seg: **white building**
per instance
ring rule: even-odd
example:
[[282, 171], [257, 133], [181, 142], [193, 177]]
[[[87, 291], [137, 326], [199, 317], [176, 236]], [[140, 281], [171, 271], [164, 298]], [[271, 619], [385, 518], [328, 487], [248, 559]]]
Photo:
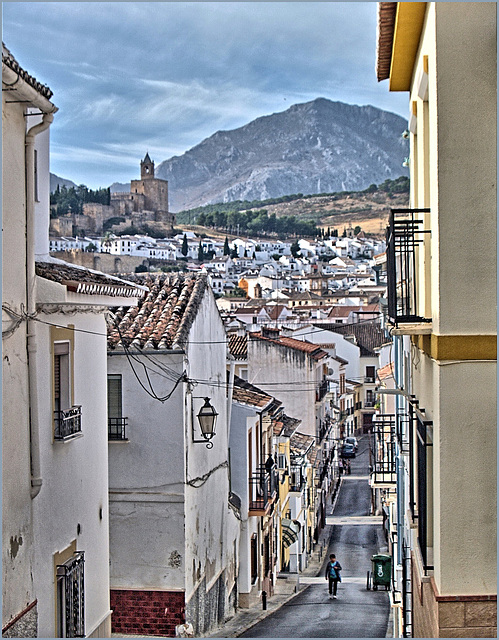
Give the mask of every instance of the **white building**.
[[5, 46], [2, 52], [2, 81], [9, 89], [3, 92], [3, 196], [4, 250], [2, 266], [3, 376], [3, 485], [2, 522], [4, 543], [2, 637], [105, 637], [110, 635], [107, 475], [107, 446], [101, 434], [106, 421], [106, 397], [99, 387], [106, 380], [104, 311], [112, 304], [135, 303], [141, 287], [49, 259], [49, 127], [57, 108], [50, 101], [52, 92], [23, 70]]
[[[113, 631], [117, 633], [174, 635], [176, 625], [185, 621], [192, 624], [196, 633], [204, 633], [221, 623], [233, 612], [237, 598], [238, 550], [239, 525], [229, 502], [228, 446], [229, 402], [226, 392], [226, 335], [212, 293], [206, 282], [206, 274], [195, 277], [161, 276], [148, 283], [150, 294], [130, 314], [124, 309], [117, 310], [109, 331], [108, 371], [109, 399], [109, 460], [111, 583], [111, 600], [113, 611]], [[203, 398], [208, 398], [218, 414], [213, 440], [203, 438], [197, 416], [204, 405]]]

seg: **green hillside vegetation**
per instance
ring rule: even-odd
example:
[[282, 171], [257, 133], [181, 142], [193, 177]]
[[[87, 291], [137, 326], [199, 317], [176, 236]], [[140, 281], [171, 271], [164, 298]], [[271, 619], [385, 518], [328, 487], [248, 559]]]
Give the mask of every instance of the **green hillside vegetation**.
[[68, 188], [65, 186], [59, 187], [59, 184], [55, 191], [51, 193], [50, 198], [51, 217], [58, 217], [66, 214], [71, 211], [72, 213], [81, 214], [85, 203], [98, 203], [106, 205], [110, 204], [110, 188], [101, 188], [95, 191], [82, 184], [77, 187], [72, 187]]
[[[369, 212], [384, 206], [387, 201], [400, 195], [405, 199], [409, 192], [409, 178], [402, 176], [394, 180], [387, 179], [380, 185], [372, 184], [365, 190], [358, 192], [349, 191], [304, 195], [300, 193], [258, 201], [237, 201], [208, 205], [177, 213], [176, 217], [179, 224], [193, 224], [214, 229], [223, 229], [230, 233], [276, 234], [280, 235], [285, 234], [313, 236], [317, 234], [316, 227], [325, 217], [348, 213], [352, 214]], [[292, 210], [292, 215], [285, 213]]]

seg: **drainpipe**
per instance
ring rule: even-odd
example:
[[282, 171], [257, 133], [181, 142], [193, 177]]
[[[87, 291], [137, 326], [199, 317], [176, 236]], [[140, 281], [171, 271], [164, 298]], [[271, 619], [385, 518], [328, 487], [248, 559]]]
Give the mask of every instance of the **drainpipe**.
[[230, 437], [230, 430], [231, 420], [232, 406], [233, 392], [234, 386], [235, 364], [235, 359], [231, 356], [229, 356], [229, 366], [230, 364], [229, 372], [229, 376], [227, 404], [227, 439], [229, 443]]
[[42, 484], [40, 454], [40, 444], [36, 356], [37, 351], [35, 321], [30, 319], [36, 310], [35, 285], [35, 231], [34, 172], [34, 148], [36, 135], [48, 129], [53, 120], [53, 113], [44, 113], [42, 122], [32, 127], [26, 134], [25, 147], [26, 182], [26, 294], [28, 319], [27, 324], [27, 347], [29, 390], [30, 447], [31, 469], [31, 498], [34, 499], [40, 491]]

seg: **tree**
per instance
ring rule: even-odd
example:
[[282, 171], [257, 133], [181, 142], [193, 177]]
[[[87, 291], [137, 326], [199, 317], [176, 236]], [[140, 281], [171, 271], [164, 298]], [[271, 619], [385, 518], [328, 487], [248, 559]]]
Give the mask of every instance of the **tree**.
[[225, 238], [223, 253], [223, 255], [228, 255], [230, 254], [230, 250], [227, 235]]
[[238, 250], [236, 244], [234, 244], [232, 249], [230, 253], [230, 257], [234, 259], [234, 258], [238, 258]]
[[293, 257], [295, 258], [300, 256], [300, 247], [298, 241], [296, 241], [291, 245], [290, 249]]
[[199, 262], [203, 262], [204, 260], [204, 253], [202, 243], [200, 239], [198, 249], [198, 260]]
[[135, 273], [138, 273], [147, 272], [148, 270], [147, 266], [146, 266], [143, 264], [139, 265], [135, 268]]
[[358, 224], [354, 229], [354, 235], [356, 235], [360, 233], [362, 229], [361, 228]]
[[181, 252], [184, 257], [186, 257], [188, 253], [188, 244], [186, 234], [184, 233], [182, 245]]
[[196, 221], [196, 224], [200, 226], [206, 226], [206, 216], [204, 213], [200, 213]]

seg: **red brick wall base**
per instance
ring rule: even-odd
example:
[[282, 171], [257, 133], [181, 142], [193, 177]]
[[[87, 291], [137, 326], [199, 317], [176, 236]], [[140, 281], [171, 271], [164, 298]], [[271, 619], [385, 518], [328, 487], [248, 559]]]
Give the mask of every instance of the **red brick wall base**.
[[115, 589], [111, 589], [110, 595], [112, 614], [112, 632], [117, 633], [139, 635], [154, 635], [166, 637], [175, 637], [175, 626], [185, 622], [185, 596], [184, 592]]

